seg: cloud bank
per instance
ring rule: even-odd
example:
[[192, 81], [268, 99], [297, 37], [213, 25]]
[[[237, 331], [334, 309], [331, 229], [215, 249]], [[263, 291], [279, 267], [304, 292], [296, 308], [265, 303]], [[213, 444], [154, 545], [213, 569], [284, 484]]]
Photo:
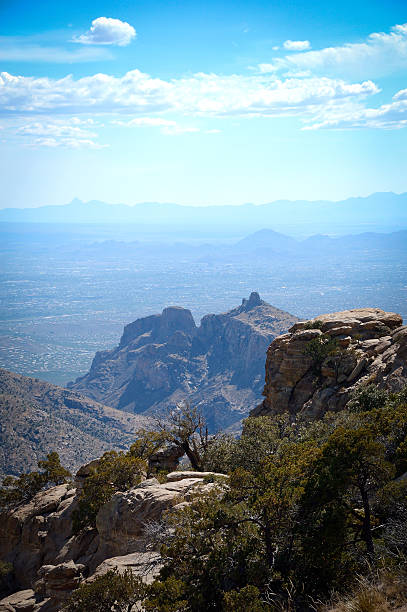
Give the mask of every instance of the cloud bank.
[[282, 79], [266, 76], [221, 75], [198, 73], [190, 77], [167, 81], [155, 78], [138, 70], [128, 71], [123, 77], [101, 74], [75, 79], [70, 75], [61, 79], [14, 76], [5, 72], [0, 73], [0, 109], [4, 114], [79, 113], [112, 113], [141, 114], [168, 111], [209, 116], [279, 116], [283, 114], [293, 115], [307, 111], [314, 112], [319, 105], [339, 103], [346, 99], [362, 97], [376, 93], [380, 90], [371, 80], [358, 83], [348, 83], [343, 80], [320, 77]]
[[[312, 51], [303, 50], [310, 41], [285, 41], [284, 46], [291, 54], [276, 59], [270, 64], [259, 64], [257, 73], [227, 75], [203, 72], [171, 79], [159, 79], [137, 69], [118, 76], [100, 73], [78, 79], [70, 75], [60, 78], [18, 76], [5, 72], [0, 73], [0, 114], [6, 122], [2, 134], [9, 133], [7, 122], [18, 120], [17, 137], [28, 139], [40, 146], [59, 146], [101, 148], [98, 137], [102, 125], [96, 122], [97, 116], [108, 116], [107, 125], [129, 129], [137, 127], [157, 128], [164, 134], [174, 135], [186, 133], [216, 133], [217, 130], [195, 127], [193, 118], [297, 117], [305, 129], [399, 129], [407, 126], [407, 89], [397, 92], [390, 101], [375, 108], [368, 100], [380, 91], [379, 85], [365, 75], [407, 68], [407, 24], [393, 26], [389, 33], [373, 33], [364, 42]], [[135, 36], [134, 28], [123, 22], [102, 17], [93, 21], [91, 31], [81, 36], [84, 44], [127, 45]], [[357, 69], [363, 76], [359, 79], [348, 76]], [[87, 118], [92, 117], [93, 125]]]

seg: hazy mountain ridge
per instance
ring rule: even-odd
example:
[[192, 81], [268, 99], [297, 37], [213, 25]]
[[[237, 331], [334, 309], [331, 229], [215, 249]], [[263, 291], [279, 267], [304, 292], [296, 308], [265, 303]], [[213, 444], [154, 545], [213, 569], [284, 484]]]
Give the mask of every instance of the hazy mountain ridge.
[[151, 226], [172, 228], [176, 226], [193, 227], [211, 227], [215, 224], [231, 229], [244, 228], [248, 231], [254, 231], [268, 225], [278, 226], [298, 224], [308, 226], [354, 225], [367, 227], [380, 225], [387, 227], [407, 226], [407, 193], [397, 194], [388, 192], [372, 194], [366, 197], [352, 198], [337, 202], [327, 201], [295, 201], [281, 200], [259, 205], [250, 204], [225, 206], [183, 206], [175, 204], [142, 203], [132, 206], [121, 204], [113, 205], [98, 201], [82, 202], [77, 199], [66, 205], [43, 206], [36, 208], [6, 208], [0, 211], [0, 222], [94, 223], [137, 223], [143, 226]]
[[295, 316], [273, 307], [262, 300], [254, 291], [248, 300], [244, 299], [240, 306], [224, 314], [204, 316], [198, 328], [189, 310], [178, 307], [165, 308], [161, 315], [154, 315], [140, 319], [126, 326], [119, 346], [111, 351], [103, 351], [96, 354], [89, 373], [69, 385], [73, 389], [116, 408], [137, 413], [160, 411], [185, 400], [200, 408], [212, 430], [228, 427], [248, 414], [249, 409], [259, 400], [263, 386], [265, 355], [271, 340], [285, 331], [298, 320]]

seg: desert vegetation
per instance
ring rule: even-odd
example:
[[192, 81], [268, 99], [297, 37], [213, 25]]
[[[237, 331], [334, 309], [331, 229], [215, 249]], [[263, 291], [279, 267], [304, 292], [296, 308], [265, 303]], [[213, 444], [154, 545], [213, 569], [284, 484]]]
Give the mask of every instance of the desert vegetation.
[[[391, 394], [370, 385], [356, 392], [346, 410], [312, 421], [300, 416], [294, 419], [287, 414], [246, 419], [240, 439], [224, 435], [202, 442], [200, 432], [190, 424], [202, 424], [198, 413], [186, 409], [178, 414], [177, 426], [198, 454], [201, 469], [223, 472], [228, 478], [212, 478], [211, 490], [196, 495], [192, 502], [166, 514], [158, 532], [163, 566], [157, 579], [142, 590], [137, 582], [133, 590], [146, 610], [162, 611], [243, 610], [251, 611], [294, 610], [369, 611], [398, 609], [406, 580], [407, 537], [406, 528], [407, 506], [407, 391]], [[154, 435], [174, 442], [171, 423]], [[79, 593], [75, 592], [69, 609], [81, 610]], [[135, 446], [145, 448], [145, 440], [140, 439]], [[100, 589], [105, 589], [105, 579], [100, 579]], [[88, 586], [79, 588], [82, 598]], [[132, 486], [129, 478], [121, 486]], [[99, 583], [93, 582], [92, 589], [97, 591]]]

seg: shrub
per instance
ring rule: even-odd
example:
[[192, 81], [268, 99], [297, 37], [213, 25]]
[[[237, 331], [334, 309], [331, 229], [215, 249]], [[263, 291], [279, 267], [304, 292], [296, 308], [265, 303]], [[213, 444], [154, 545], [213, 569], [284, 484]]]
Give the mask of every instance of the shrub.
[[130, 450], [128, 453], [112, 451], [107, 451], [101, 458], [93, 469], [93, 473], [85, 479], [77, 508], [73, 514], [73, 530], [75, 534], [85, 527], [94, 527], [96, 523], [96, 517], [101, 506], [110, 500], [115, 492], [127, 490], [140, 483], [147, 468], [146, 462], [138, 457], [133, 457]]
[[369, 384], [356, 389], [347, 405], [348, 409], [354, 412], [367, 412], [375, 409], [379, 409], [383, 407], [388, 399], [388, 393], [382, 389], [373, 384]]
[[46, 459], [38, 462], [38, 467], [42, 469], [42, 472], [37, 471], [23, 474], [16, 478], [9, 476], [3, 480], [3, 486], [0, 490], [0, 507], [12, 507], [30, 500], [37, 493], [43, 489], [48, 487], [66, 483], [72, 474], [61, 465], [59, 456], [57, 452], [52, 452], [47, 455]]
[[302, 329], [308, 330], [313, 329], [319, 329], [321, 330], [323, 326], [323, 322], [320, 320], [309, 320], [311, 321], [306, 321], [303, 325]]
[[121, 575], [116, 568], [88, 583], [83, 583], [78, 589], [74, 591], [64, 608], [62, 612], [130, 612], [130, 610], [142, 610], [141, 603], [145, 596], [146, 588], [141, 579], [128, 569]]
[[324, 361], [329, 357], [337, 355], [341, 352], [344, 353], [340, 348], [337, 340], [324, 333], [323, 335], [314, 338], [307, 343], [304, 353], [312, 358], [312, 370], [317, 377], [321, 374], [321, 367]]

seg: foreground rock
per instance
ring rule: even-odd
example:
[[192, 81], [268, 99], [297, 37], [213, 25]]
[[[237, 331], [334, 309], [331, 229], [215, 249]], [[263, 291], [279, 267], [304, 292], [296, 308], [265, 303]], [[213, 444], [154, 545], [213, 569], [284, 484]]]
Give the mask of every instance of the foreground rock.
[[[129, 567], [148, 582], [153, 579], [160, 567], [160, 558], [151, 538], [152, 529], [160, 523], [163, 513], [180, 504], [188, 503], [197, 492], [212, 488], [211, 477], [217, 476], [210, 473], [185, 472], [169, 474], [168, 482], [161, 484], [154, 478], [148, 479], [129, 491], [116, 493], [110, 501], [101, 508], [97, 516], [96, 529], [89, 529], [78, 535], [72, 534], [72, 514], [78, 503], [76, 489], [70, 489], [68, 485], [61, 485], [39, 493], [29, 503], [14, 510], [0, 514], [0, 559], [13, 564], [15, 593], [0, 601], [0, 612], [29, 611], [56, 612], [74, 589], [84, 580], [92, 580], [116, 567], [122, 572]], [[77, 479], [78, 483], [86, 477], [86, 465]]]
[[248, 414], [248, 409], [259, 401], [264, 381], [264, 365], [267, 348], [273, 338], [287, 330], [298, 318], [265, 303], [257, 293], [252, 293], [249, 299], [244, 299], [240, 306], [224, 314], [204, 316], [198, 328], [189, 310], [177, 307], [166, 308], [161, 315], [155, 315], [140, 319], [126, 326], [119, 346], [113, 350], [96, 353], [89, 373], [75, 382], [70, 387], [98, 401], [102, 401], [115, 408], [136, 413], [161, 411], [185, 399], [202, 410], [211, 431], [226, 428]]
[[[407, 327], [402, 327], [402, 319], [400, 315], [373, 308], [366, 308], [321, 315], [310, 321], [297, 323], [285, 334], [275, 339], [268, 348], [266, 366], [266, 380], [263, 394], [265, 398], [262, 404], [252, 411], [253, 416], [278, 413], [288, 411], [293, 414], [304, 410], [317, 416], [326, 411], [336, 411], [344, 408], [353, 390], [359, 385], [372, 382], [392, 391], [398, 391], [407, 384]], [[335, 340], [337, 354], [328, 356], [323, 360], [318, 369], [309, 352], [310, 343], [323, 341], [327, 338]]]

